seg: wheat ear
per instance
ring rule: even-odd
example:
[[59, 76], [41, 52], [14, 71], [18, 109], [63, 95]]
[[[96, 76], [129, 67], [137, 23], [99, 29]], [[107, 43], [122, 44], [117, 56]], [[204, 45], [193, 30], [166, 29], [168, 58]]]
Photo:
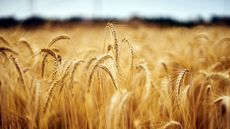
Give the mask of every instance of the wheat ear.
[[70, 79], [70, 84], [71, 88], [70, 86], [71, 89], [73, 84], [74, 79], [74, 75], [77, 68], [80, 64], [84, 62], [84, 60], [76, 60], [73, 65], [73, 69], [70, 76], [71, 81]]
[[118, 90], [118, 85], [115, 79], [112, 74], [112, 73], [109, 68], [108, 68], [104, 65], [99, 65], [99, 68], [103, 69], [107, 74], [108, 72], [108, 74], [111, 78], [113, 83], [116, 90]]
[[29, 50], [32, 55], [34, 55], [33, 49], [32, 48], [28, 42], [24, 39], [19, 40], [19, 43], [21, 43], [25, 45]]
[[9, 48], [4, 47], [0, 47], [0, 52], [7, 52], [17, 55], [19, 54], [13, 50]]
[[44, 49], [41, 49], [41, 53], [42, 52], [46, 53], [50, 55], [55, 59], [57, 59], [57, 57], [54, 51], [50, 49], [46, 48], [42, 48]]
[[119, 45], [118, 47], [118, 41], [115, 29], [114, 25], [112, 23], [108, 23], [107, 25], [110, 29], [112, 33], [113, 39], [114, 37], [114, 44], [115, 56], [116, 66], [119, 72], [119, 47], [118, 49]]
[[100, 64], [104, 62], [104, 61], [108, 59], [112, 59], [113, 60], [112, 56], [111, 56], [107, 54], [103, 55], [102, 56], [98, 58], [96, 63], [92, 69], [92, 71], [90, 73], [88, 81], [88, 87], [90, 88], [91, 83], [93, 76], [94, 73], [96, 69], [99, 65]]
[[44, 114], [45, 114], [47, 109], [52, 97], [53, 93], [53, 91], [55, 87], [60, 81], [58, 80], [52, 83], [48, 92], [48, 94], [47, 98], [45, 102], [43, 113]]
[[144, 99], [144, 100], [147, 99], [151, 91], [151, 86], [152, 86], [151, 82], [151, 78], [152, 78], [151, 74], [146, 64], [139, 64], [138, 68], [142, 69], [144, 71], [145, 75], [146, 82], [145, 83], [145, 91], [144, 96], [145, 94]]
[[17, 70], [17, 71], [19, 74], [20, 79], [25, 89], [25, 84], [22, 72], [19, 66], [17, 60], [16, 62], [16, 58], [11, 55], [10, 58], [15, 66]]
[[98, 59], [95, 57], [92, 58], [88, 61], [86, 66], [85, 69], [88, 70], [90, 66], [93, 62], [94, 61]]
[[70, 37], [65, 35], [62, 35], [58, 36], [54, 38], [49, 42], [48, 47], [50, 47], [56, 42], [60, 40], [69, 40], [70, 38]]
[[132, 45], [128, 40], [124, 38], [123, 40], [122, 38], [122, 42], [126, 42], [127, 43], [130, 50], [131, 56], [131, 64], [130, 69], [133, 70], [133, 63], [134, 57], [134, 53]]
[[186, 73], [190, 72], [189, 71], [188, 69], [184, 69], [180, 71], [178, 77], [177, 75], [176, 86], [176, 93], [177, 99], [180, 93], [180, 89], [183, 81], [185, 77]]

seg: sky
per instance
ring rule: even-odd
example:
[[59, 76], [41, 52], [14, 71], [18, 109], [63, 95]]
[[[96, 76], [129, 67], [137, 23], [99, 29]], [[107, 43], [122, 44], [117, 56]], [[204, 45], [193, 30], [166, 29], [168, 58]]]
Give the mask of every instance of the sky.
[[202, 17], [200, 18], [208, 19], [214, 15], [226, 16], [230, 16], [230, 0], [0, 0], [0, 17], [13, 16], [18, 19], [24, 19], [32, 15], [36, 15], [49, 18], [68, 18], [72, 16], [80, 16], [85, 18], [100, 17], [122, 18], [125, 19], [129, 18], [133, 16], [152, 17], [168, 17], [175, 18], [179, 20], [188, 20], [197, 18]]

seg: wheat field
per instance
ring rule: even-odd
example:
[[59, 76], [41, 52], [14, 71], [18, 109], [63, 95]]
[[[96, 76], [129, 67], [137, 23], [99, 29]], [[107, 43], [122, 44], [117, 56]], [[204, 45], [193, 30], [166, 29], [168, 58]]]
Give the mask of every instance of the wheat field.
[[230, 129], [230, 28], [223, 26], [198, 26], [190, 28], [180, 27], [161, 27], [143, 24], [130, 24], [109, 23], [105, 24], [80, 24], [69, 26], [47, 25], [33, 29], [26, 29], [19, 26], [6, 29], [0, 29], [0, 128], [3, 129]]

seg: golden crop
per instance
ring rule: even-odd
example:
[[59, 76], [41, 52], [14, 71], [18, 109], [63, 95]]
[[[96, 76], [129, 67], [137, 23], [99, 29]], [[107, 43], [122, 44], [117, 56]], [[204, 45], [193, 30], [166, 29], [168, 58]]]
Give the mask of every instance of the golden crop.
[[191, 28], [173, 27], [160, 27], [141, 24], [120, 26], [109, 23], [107, 25], [91, 24], [81, 24], [69, 26], [51, 26], [47, 25], [39, 28], [28, 30], [20, 27], [16, 27], [7, 29], [0, 29], [0, 128], [5, 129], [122, 129], [230, 129], [230, 28], [222, 26], [199, 26]]

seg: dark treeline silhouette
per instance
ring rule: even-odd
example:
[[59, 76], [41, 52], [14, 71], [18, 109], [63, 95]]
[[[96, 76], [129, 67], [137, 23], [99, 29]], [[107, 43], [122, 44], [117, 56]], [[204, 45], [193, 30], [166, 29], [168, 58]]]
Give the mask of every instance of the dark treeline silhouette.
[[179, 21], [175, 19], [166, 17], [151, 18], [147, 18], [133, 17], [128, 20], [124, 20], [109, 18], [99, 18], [89, 19], [84, 19], [80, 17], [74, 17], [67, 19], [62, 20], [58, 19], [46, 19], [41, 17], [35, 16], [22, 20], [16, 20], [15, 18], [11, 17], [4, 18], [0, 18], [0, 26], [1, 28], [5, 28], [17, 26], [19, 25], [23, 27], [38, 27], [43, 25], [47, 23], [50, 23], [55, 25], [60, 24], [71, 24], [88, 22], [93, 23], [103, 23], [111, 21], [122, 22], [132, 22], [136, 21], [148, 24], [151, 24], [161, 26], [176, 26], [187, 27], [191, 27], [199, 25], [219, 25], [230, 26], [230, 17], [226, 17], [214, 16], [208, 22], [203, 20], [202, 18], [197, 19], [195, 20], [183, 21]]

